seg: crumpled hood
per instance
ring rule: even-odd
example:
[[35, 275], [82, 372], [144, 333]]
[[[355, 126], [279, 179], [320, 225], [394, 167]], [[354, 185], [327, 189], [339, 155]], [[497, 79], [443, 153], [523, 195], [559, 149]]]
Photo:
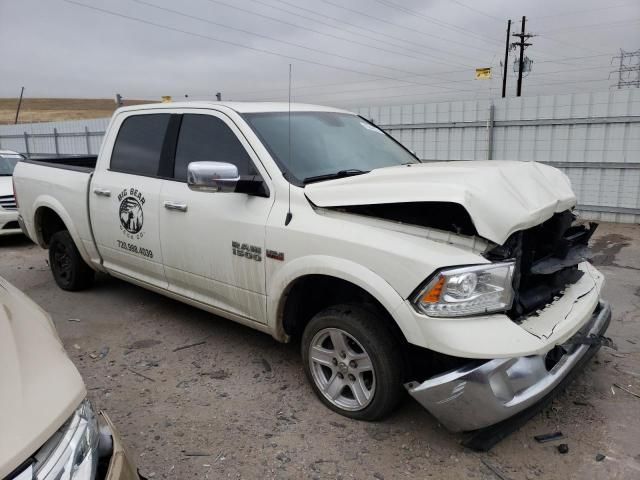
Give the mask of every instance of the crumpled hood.
[[479, 235], [498, 244], [503, 244], [512, 233], [535, 226], [550, 218], [554, 213], [564, 211], [576, 205], [576, 199], [567, 176], [556, 168], [534, 162], [508, 161], [456, 161], [452, 162], [434, 162], [376, 169], [367, 174], [329, 181], [313, 183], [305, 186], [305, 194], [312, 203], [320, 207], [328, 207], [413, 202], [452, 202], [462, 205], [468, 212]]
[[84, 383], [79, 373], [67, 355], [48, 316], [19, 290], [0, 278], [0, 478], [4, 478], [39, 448], [72, 414], [86, 394]]
[[0, 196], [13, 195], [13, 190], [12, 177], [10, 176], [0, 176]]

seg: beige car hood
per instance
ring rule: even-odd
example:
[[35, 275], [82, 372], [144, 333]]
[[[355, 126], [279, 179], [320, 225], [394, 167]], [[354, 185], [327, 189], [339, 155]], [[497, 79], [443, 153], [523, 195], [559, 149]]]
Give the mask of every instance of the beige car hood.
[[457, 161], [453, 162], [434, 162], [376, 169], [366, 174], [328, 181], [312, 183], [305, 186], [305, 194], [314, 205], [324, 207], [413, 202], [452, 202], [462, 205], [468, 212], [480, 236], [502, 245], [512, 233], [537, 225], [551, 217], [556, 212], [564, 211], [576, 205], [576, 199], [567, 176], [556, 168], [533, 162], [507, 161]]
[[4, 477], [21, 464], [43, 444], [72, 414], [86, 394], [84, 383], [79, 373], [66, 354], [49, 316], [26, 296], [4, 280], [0, 280], [0, 479]]

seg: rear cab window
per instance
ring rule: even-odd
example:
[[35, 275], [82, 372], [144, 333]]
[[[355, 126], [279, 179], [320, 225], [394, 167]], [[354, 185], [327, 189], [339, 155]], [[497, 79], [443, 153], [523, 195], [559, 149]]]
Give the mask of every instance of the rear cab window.
[[120, 172], [146, 176], [158, 176], [163, 146], [171, 114], [154, 114], [134, 115], [125, 119], [121, 125], [114, 146], [110, 163], [110, 170]]

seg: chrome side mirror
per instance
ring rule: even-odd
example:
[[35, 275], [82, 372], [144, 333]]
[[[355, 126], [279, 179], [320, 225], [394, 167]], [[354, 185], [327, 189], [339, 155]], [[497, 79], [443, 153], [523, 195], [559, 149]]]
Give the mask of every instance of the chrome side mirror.
[[188, 164], [187, 179], [187, 183], [190, 189], [197, 191], [218, 192], [234, 192], [240, 179], [237, 167], [232, 164], [223, 162], [203, 161], [198, 162], [192, 162]]

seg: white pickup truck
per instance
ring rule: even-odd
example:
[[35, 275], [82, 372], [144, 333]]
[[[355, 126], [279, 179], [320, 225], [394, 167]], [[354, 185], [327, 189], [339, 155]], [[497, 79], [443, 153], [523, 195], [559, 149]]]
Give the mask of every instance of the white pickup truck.
[[578, 224], [572, 210], [577, 202], [567, 177], [557, 169], [537, 163], [508, 161], [423, 162], [372, 123], [347, 111], [301, 104], [201, 102], [146, 105], [118, 109], [111, 120], [98, 157], [19, 162], [14, 175], [21, 225], [28, 236], [48, 251], [53, 275], [61, 289], [76, 290], [88, 287], [98, 270], [262, 331], [283, 342], [300, 338], [304, 369], [317, 395], [326, 406], [350, 418], [374, 420], [392, 412], [406, 390], [451, 431], [478, 430], [530, 410], [560, 388], [597, 349], [612, 316], [609, 305], [599, 299], [604, 277], [588, 262], [588, 243], [596, 224]]

